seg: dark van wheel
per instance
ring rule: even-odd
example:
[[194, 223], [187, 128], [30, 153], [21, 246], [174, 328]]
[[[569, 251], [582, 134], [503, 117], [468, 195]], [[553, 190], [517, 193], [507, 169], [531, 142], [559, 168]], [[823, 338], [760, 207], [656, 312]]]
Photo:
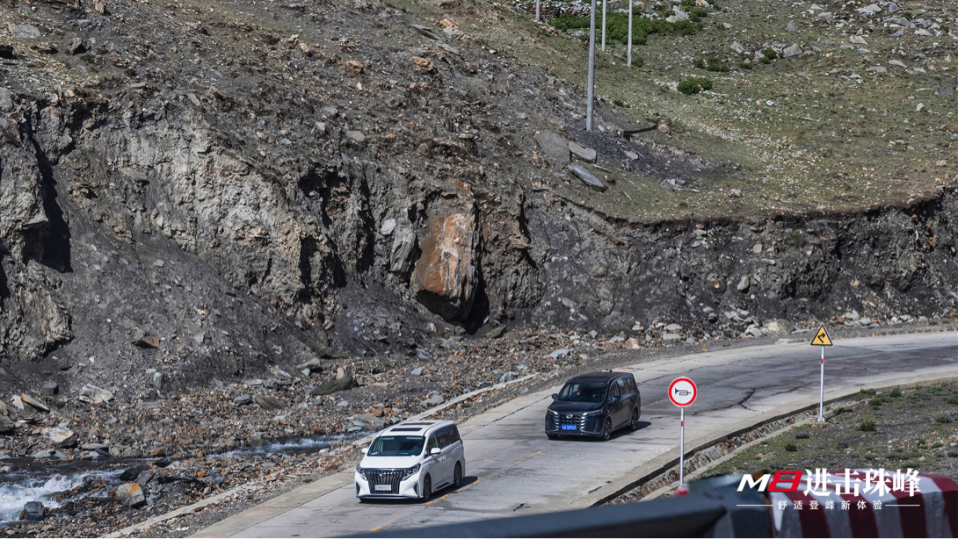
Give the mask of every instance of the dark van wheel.
[[460, 488], [462, 485], [462, 468], [461, 464], [457, 462], [455, 466], [454, 473], [453, 484], [454, 488]]
[[606, 441], [610, 439], [612, 434], [612, 423], [610, 418], [607, 418], [603, 429], [602, 436], [603, 441]]
[[423, 501], [429, 501], [432, 495], [432, 487], [431, 478], [428, 474], [423, 481], [423, 491], [422, 495], [420, 499]]
[[637, 409], [635, 409], [632, 414], [630, 424], [630, 429], [635, 432], [639, 426], [639, 413]]

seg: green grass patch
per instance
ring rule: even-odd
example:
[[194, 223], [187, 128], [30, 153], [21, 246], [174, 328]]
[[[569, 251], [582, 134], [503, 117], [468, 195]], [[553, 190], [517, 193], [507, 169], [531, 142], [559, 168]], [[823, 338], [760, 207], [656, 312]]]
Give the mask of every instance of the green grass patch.
[[902, 396], [902, 395], [901, 391], [897, 388], [896, 388], [889, 392], [888, 396], [892, 398], [898, 398]]
[[686, 95], [691, 95], [696, 94], [704, 90], [710, 90], [713, 88], [713, 84], [711, 80], [706, 78], [690, 77], [678, 84], [677, 90]]
[[809, 439], [810, 437], [809, 433], [807, 432], [800, 432], [795, 435], [795, 439]]
[[866, 395], [874, 395], [876, 394], [876, 390], [874, 389], [861, 389], [859, 394]]
[[863, 432], [873, 432], [876, 430], [874, 421], [868, 420], [860, 423], [859, 430]]
[[[690, 21], [678, 21], [674, 23], [670, 23], [663, 20], [652, 20], [642, 16], [637, 18], [633, 16], [633, 44], [647, 44], [647, 36], [655, 34], [666, 36], [692, 36], [700, 30], [700, 26]], [[628, 15], [616, 12], [607, 14], [606, 29], [607, 40], [624, 44], [628, 43]], [[549, 24], [562, 31], [590, 28], [590, 17], [577, 17], [569, 13], [563, 13], [561, 16], [550, 20]], [[633, 8], [633, 15], [642, 14], [639, 8]], [[597, 27], [601, 25], [597, 21]]]
[[953, 458], [958, 458], [958, 452], [952, 451], [947, 453], [947, 456]]
[[794, 444], [788, 443], [790, 444], [785, 444], [784, 448], [785, 450], [790, 452], [794, 452], [798, 450], [797, 446]]
[[952, 397], [944, 399], [947, 404], [955, 405], [958, 405], [958, 397]]
[[952, 421], [949, 417], [945, 416], [940, 416], [935, 419], [935, 423], [940, 423], [944, 424], [951, 423]]

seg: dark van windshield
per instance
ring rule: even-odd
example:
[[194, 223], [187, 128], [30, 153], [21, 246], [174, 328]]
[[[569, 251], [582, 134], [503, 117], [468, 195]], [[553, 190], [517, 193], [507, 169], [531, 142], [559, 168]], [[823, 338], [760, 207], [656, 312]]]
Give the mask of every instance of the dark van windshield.
[[367, 454], [369, 456], [381, 456], [385, 457], [408, 456], [412, 456], [419, 455], [422, 451], [424, 440], [423, 436], [379, 436], [372, 444]]
[[580, 402], [599, 403], [604, 401], [607, 387], [607, 383], [595, 381], [577, 382], [573, 381], [567, 383], [562, 389], [558, 396], [558, 400], [563, 401]]

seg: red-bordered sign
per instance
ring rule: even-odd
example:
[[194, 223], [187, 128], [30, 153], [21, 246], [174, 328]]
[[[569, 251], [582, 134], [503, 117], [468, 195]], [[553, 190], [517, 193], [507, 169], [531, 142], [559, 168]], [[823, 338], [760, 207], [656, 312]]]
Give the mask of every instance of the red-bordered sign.
[[697, 389], [694, 383], [691, 379], [685, 377], [681, 377], [674, 380], [670, 385], [668, 391], [668, 396], [672, 403], [679, 407], [686, 407], [692, 404], [695, 400], [697, 396]]

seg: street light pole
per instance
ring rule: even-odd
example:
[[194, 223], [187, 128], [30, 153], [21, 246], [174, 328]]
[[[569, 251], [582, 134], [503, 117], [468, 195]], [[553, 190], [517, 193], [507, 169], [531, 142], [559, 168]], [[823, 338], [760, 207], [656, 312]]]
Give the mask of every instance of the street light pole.
[[590, 32], [589, 51], [588, 69], [587, 92], [587, 110], [586, 127], [587, 131], [592, 131], [594, 100], [594, 82], [595, 60], [595, 37], [596, 15], [596, 0], [591, 0]]
[[536, 0], [536, 11], [535, 16], [536, 14], [535, 22], [539, 23], [541, 19], [540, 18], [540, 0]]
[[629, 68], [633, 67], [632, 66], [632, 44], [633, 12], [633, 0], [629, 0], [628, 17], [628, 35], [627, 58], [627, 63]]
[[603, 0], [602, 5], [602, 51], [604, 52], [606, 49], [606, 20], [607, 0]]

